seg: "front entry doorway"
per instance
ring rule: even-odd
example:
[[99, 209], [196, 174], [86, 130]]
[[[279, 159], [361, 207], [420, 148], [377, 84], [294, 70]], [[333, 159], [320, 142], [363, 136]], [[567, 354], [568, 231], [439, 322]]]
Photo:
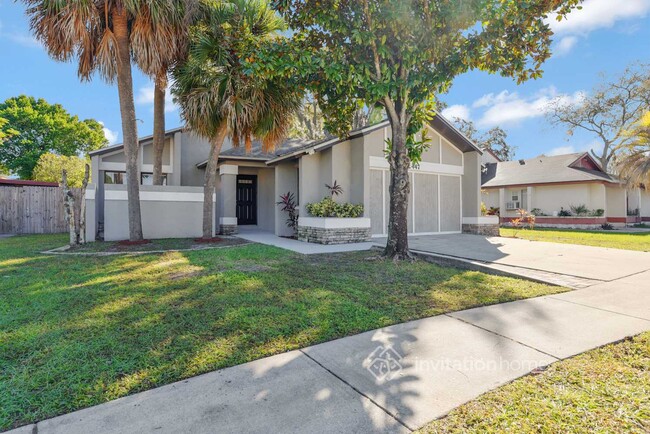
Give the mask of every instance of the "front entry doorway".
[[236, 204], [236, 215], [239, 226], [246, 225], [257, 225], [257, 175], [237, 175], [237, 181]]

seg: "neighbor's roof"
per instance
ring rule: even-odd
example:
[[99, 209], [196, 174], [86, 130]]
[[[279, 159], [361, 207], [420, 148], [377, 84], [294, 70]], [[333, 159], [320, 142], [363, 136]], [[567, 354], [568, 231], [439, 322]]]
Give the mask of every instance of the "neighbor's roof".
[[27, 180], [9, 179], [0, 179], [0, 187], [5, 186], [16, 186], [14, 187], [23, 186], [32, 186], [53, 187], [57, 187], [60, 185], [55, 182], [48, 182]]
[[[107, 154], [115, 151], [123, 149], [124, 145], [122, 144], [117, 144], [103, 148], [93, 151], [89, 152], [90, 156]], [[184, 127], [179, 127], [165, 131], [165, 137], [167, 137], [184, 130]], [[153, 135], [149, 135], [140, 138], [139, 143], [147, 142], [153, 140]]]
[[[618, 180], [602, 171], [596, 161], [587, 153], [574, 153], [555, 156], [542, 156], [526, 160], [519, 160], [494, 163], [487, 163], [485, 171], [482, 175], [482, 188], [555, 183], [569, 183], [603, 181], [617, 184]], [[581, 163], [585, 158], [589, 160], [589, 165], [593, 168], [587, 168]]]

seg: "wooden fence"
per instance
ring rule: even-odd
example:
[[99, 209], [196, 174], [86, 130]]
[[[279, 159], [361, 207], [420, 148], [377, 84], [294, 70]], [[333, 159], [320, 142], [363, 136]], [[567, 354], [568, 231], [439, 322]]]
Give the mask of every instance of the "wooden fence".
[[[65, 220], [62, 189], [58, 187], [26, 186], [6, 187], [0, 187], [0, 234], [28, 234], [51, 233], [62, 233], [68, 230]], [[81, 189], [73, 189], [75, 197], [79, 198]], [[75, 204], [79, 205], [79, 199]]]

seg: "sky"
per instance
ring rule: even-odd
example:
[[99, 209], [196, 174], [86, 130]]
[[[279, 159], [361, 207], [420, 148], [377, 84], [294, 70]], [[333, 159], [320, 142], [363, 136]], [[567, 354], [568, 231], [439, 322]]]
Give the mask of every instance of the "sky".
[[[449, 106], [444, 115], [472, 120], [481, 131], [500, 125], [508, 134], [509, 143], [517, 147], [516, 158], [532, 158], [541, 154], [550, 155], [598, 149], [598, 143], [595, 137], [580, 132], [568, 137], [565, 128], [550, 125], [545, 116], [547, 102], [559, 97], [570, 102], [591, 91], [602, 79], [602, 74], [613, 78], [634, 61], [650, 62], [650, 0], [584, 0], [583, 9], [572, 12], [566, 21], [550, 21], [554, 31], [553, 56], [544, 64], [544, 77], [518, 85], [511, 79], [480, 72], [471, 72], [457, 78], [448, 94], [441, 97]], [[111, 144], [120, 143], [122, 139], [117, 87], [103, 82], [98, 76], [89, 82], [79, 82], [74, 63], [60, 63], [49, 58], [43, 47], [30, 35], [24, 5], [10, 0], [0, 0], [0, 100], [23, 94], [45, 99], [51, 103], [60, 103], [71, 113], [83, 118], [93, 118], [103, 123], [106, 136]], [[153, 85], [149, 79], [134, 68], [134, 88], [139, 136], [151, 135], [153, 124]], [[177, 108], [168, 97], [166, 109], [166, 125], [168, 129], [182, 125]]]

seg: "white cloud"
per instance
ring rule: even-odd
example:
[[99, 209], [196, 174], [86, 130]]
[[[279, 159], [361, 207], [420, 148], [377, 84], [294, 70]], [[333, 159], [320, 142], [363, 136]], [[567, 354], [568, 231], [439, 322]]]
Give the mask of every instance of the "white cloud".
[[[139, 105], [148, 105], [153, 106], [154, 98], [154, 91], [155, 89], [153, 84], [139, 88], [136, 98], [135, 96], [135, 103]], [[178, 106], [174, 102], [170, 91], [170, 87], [168, 86], [165, 92], [165, 112], [172, 112], [177, 110]]]
[[582, 145], [577, 146], [575, 145], [570, 145], [562, 146], [554, 148], [549, 151], [544, 154], [550, 156], [561, 155], [582, 152], [587, 152], [593, 150], [597, 153], [602, 149], [602, 144], [596, 140]]
[[487, 94], [477, 100], [473, 103], [473, 107], [478, 108], [483, 107], [487, 107], [482, 116], [478, 122], [478, 126], [482, 128], [489, 128], [495, 126], [503, 126], [509, 124], [515, 124], [527, 119], [539, 117], [543, 116], [546, 112], [550, 102], [558, 98], [564, 103], [571, 103], [579, 101], [583, 97], [583, 92], [578, 91], [571, 95], [567, 94], [560, 94], [555, 87], [551, 86], [541, 90], [531, 97], [522, 97], [518, 93], [505, 91], [498, 94]]
[[40, 42], [36, 38], [32, 36], [18, 33], [12, 33], [7, 35], [10, 40], [20, 45], [31, 48], [40, 48], [41, 46]]
[[459, 105], [454, 105], [450, 106], [443, 110], [441, 114], [447, 119], [454, 121], [457, 117], [464, 120], [470, 120], [470, 109], [466, 105], [462, 105], [458, 104]]
[[549, 23], [555, 34], [576, 34], [585, 35], [592, 31], [602, 28], [611, 28], [618, 21], [639, 18], [644, 18], [650, 10], [650, 0], [625, 0], [621, 1], [609, 0], [585, 0], [582, 4], [582, 9], [572, 11], [566, 18], [558, 22], [555, 15], [549, 16]]
[[578, 41], [578, 36], [566, 36], [561, 38], [559, 42], [557, 43], [555, 51], [557, 55], [566, 55], [574, 48]]
[[99, 124], [102, 125], [104, 134], [109, 143], [109, 146], [112, 145], [116, 144], [119, 138], [119, 133], [120, 132], [111, 130], [105, 126], [104, 122], [100, 121], [99, 120]]

